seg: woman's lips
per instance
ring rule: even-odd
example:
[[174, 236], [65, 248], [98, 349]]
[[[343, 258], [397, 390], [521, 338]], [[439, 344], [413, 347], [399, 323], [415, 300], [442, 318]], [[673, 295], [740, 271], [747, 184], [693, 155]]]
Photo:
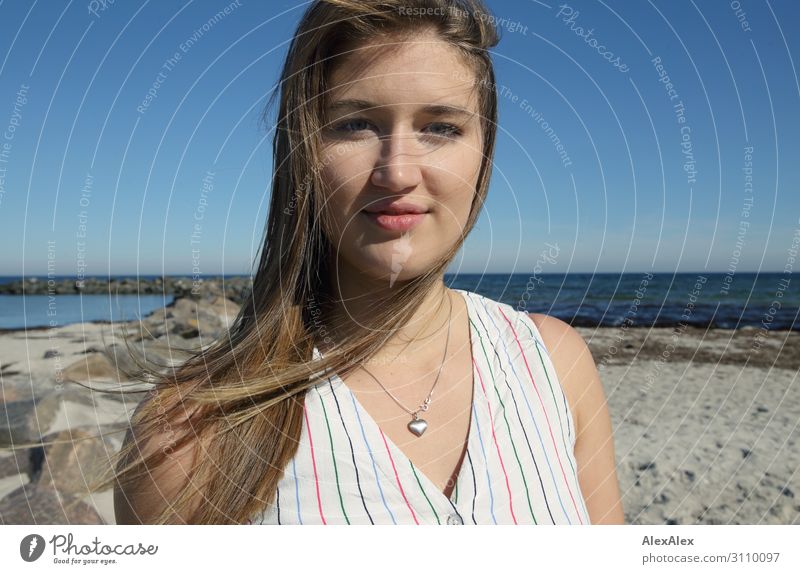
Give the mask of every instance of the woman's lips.
[[370, 220], [381, 228], [392, 231], [407, 231], [419, 224], [428, 213], [413, 213], [395, 214], [368, 212], [364, 211], [363, 214]]

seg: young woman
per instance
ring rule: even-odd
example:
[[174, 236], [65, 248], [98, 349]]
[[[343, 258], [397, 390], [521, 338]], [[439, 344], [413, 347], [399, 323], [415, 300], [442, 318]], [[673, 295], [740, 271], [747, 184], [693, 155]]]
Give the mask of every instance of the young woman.
[[161, 374], [153, 391], [138, 407], [119, 459], [115, 505], [117, 523], [426, 524], [591, 524], [623, 522], [609, 414], [595, 364], [580, 334], [557, 318], [521, 312], [476, 293], [446, 287], [442, 276], [475, 223], [488, 190], [497, 118], [493, 68], [488, 51], [498, 39], [487, 12], [477, 0], [364, 1], [328, 0], [313, 3], [304, 14], [287, 56], [280, 83], [280, 109], [274, 139], [274, 174], [267, 234], [251, 293], [229, 334], [167, 376]]

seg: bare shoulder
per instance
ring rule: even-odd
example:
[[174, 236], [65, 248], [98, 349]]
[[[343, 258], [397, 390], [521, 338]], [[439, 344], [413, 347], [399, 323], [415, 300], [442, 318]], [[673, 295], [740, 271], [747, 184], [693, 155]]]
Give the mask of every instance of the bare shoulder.
[[592, 524], [624, 524], [624, 516], [616, 470], [616, 460], [611, 420], [604, 390], [596, 365], [586, 342], [577, 330], [562, 320], [548, 315], [531, 313], [530, 317], [538, 329], [571, 409], [576, 429], [574, 454], [578, 469], [578, 479]]
[[530, 313], [529, 316], [533, 321], [539, 331], [571, 408], [576, 427], [580, 428], [579, 419], [581, 415], [581, 399], [587, 383], [596, 373], [596, 367], [586, 342], [577, 330], [567, 323], [555, 317], [538, 313]]
[[[188, 477], [191, 469], [196, 463], [199, 449], [199, 441], [190, 441], [178, 447], [174, 446], [176, 429], [186, 420], [168, 421], [148, 440], [143, 440], [138, 429], [132, 424], [128, 429], [123, 446], [134, 443], [132, 454], [126, 462], [150, 455], [160, 449], [167, 455], [158, 466], [150, 465], [131, 482], [118, 483], [114, 490], [114, 505], [116, 524], [154, 524], [157, 517], [162, 510], [171, 506], [180, 492], [189, 485]], [[168, 522], [180, 524], [188, 523], [189, 512], [173, 512]], [[197, 494], [189, 507], [191, 512], [202, 504], [202, 497]], [[154, 400], [152, 396], [147, 397], [137, 407], [132, 418], [135, 420], [136, 416], [148, 401]]]

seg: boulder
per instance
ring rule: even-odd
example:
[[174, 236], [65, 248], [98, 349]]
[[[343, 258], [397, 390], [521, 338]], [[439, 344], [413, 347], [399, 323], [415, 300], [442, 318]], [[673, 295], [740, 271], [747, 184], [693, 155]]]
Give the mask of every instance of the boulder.
[[62, 494], [85, 496], [86, 485], [91, 483], [108, 464], [113, 453], [111, 447], [107, 446], [102, 437], [98, 436], [99, 431], [90, 433], [80, 430], [71, 430], [51, 434], [43, 437], [43, 442], [50, 443], [43, 447], [43, 455], [38, 473], [34, 478], [38, 485], [50, 487]]
[[[129, 379], [113, 364], [105, 354], [101, 353], [90, 353], [85, 355], [64, 369], [63, 373], [66, 378], [82, 382], [109, 381], [125, 381]], [[119, 351], [115, 357], [124, 368], [123, 358], [119, 356]]]
[[42, 397], [26, 400], [0, 403], [0, 448], [6, 448], [23, 444], [37, 442], [42, 434], [46, 433], [49, 426], [58, 413], [61, 401], [60, 395], [56, 393], [50, 393]]
[[60, 525], [75, 524], [106, 524], [94, 508], [72, 496], [61, 494], [52, 487], [35, 484], [22, 486], [9, 494], [0, 501], [0, 524]]

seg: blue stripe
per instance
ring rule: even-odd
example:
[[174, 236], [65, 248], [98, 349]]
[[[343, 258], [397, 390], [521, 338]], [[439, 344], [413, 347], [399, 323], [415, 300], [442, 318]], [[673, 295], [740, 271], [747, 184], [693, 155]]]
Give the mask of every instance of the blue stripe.
[[297, 506], [297, 516], [299, 524], [303, 524], [301, 515], [300, 500], [299, 487], [299, 483], [296, 470], [295, 461], [296, 457], [292, 457], [292, 464], [293, 474], [295, 481], [295, 495]]
[[[509, 364], [512, 370], [523, 397], [538, 437], [544, 456], [561, 508], [570, 524], [572, 524], [562, 498], [561, 494], [561, 490], [552, 467], [550, 458], [547, 454], [547, 450], [542, 436], [531, 407], [528, 396], [522, 384], [522, 380], [514, 367], [514, 361], [511, 360], [507, 345], [502, 345], [506, 352]], [[501, 334], [502, 332], [492, 318], [492, 322]], [[491, 313], [487, 313], [491, 317]]]
[[356, 405], [354, 396], [351, 391], [349, 394], [352, 402], [354, 411], [356, 415], [364, 442], [366, 446], [372, 463], [373, 473], [375, 477], [376, 484], [383, 503], [394, 524], [397, 524], [395, 517], [386, 501], [381, 485], [374, 456], [365, 433], [365, 429]]
[[479, 441], [484, 460], [484, 466], [486, 470], [486, 476], [490, 501], [490, 510], [494, 523], [497, 524], [497, 521], [494, 510], [494, 497], [491, 485], [491, 481], [489, 473], [489, 464], [484, 445], [482, 434], [480, 430], [480, 425], [475, 406], [476, 400], [473, 403], [473, 416], [475, 416], [476, 427], [478, 432]]

